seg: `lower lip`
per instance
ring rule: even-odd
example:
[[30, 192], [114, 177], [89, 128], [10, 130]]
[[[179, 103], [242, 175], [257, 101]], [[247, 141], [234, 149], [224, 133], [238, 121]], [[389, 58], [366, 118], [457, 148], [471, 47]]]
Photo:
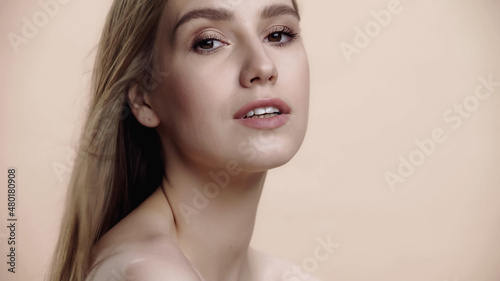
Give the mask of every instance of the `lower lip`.
[[279, 115], [267, 118], [248, 118], [236, 119], [236, 121], [245, 126], [256, 129], [275, 129], [281, 127], [287, 123], [290, 118], [290, 114], [282, 114], [280, 115]]

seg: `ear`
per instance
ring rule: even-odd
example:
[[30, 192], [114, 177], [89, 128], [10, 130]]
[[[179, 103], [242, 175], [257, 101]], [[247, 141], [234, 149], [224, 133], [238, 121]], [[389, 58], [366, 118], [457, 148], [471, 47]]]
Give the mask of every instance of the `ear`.
[[160, 122], [159, 118], [153, 110], [150, 101], [149, 94], [139, 90], [137, 83], [129, 88], [128, 93], [128, 97], [131, 111], [138, 121], [143, 125], [147, 127], [153, 128], [158, 126]]

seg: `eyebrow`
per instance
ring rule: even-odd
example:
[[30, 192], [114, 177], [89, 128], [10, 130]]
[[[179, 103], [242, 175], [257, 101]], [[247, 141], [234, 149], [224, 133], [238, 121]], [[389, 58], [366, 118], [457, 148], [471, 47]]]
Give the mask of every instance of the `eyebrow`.
[[279, 16], [284, 15], [291, 15], [295, 17], [300, 21], [300, 17], [297, 11], [293, 8], [291, 6], [279, 4], [274, 4], [276, 5], [271, 5], [266, 7], [262, 12], [260, 17], [265, 19]]
[[174, 33], [182, 25], [194, 19], [201, 18], [205, 18], [216, 21], [225, 21], [230, 20], [234, 17], [234, 13], [226, 9], [220, 8], [215, 9], [213, 8], [205, 8], [193, 10], [187, 13], [183, 16], [181, 18], [176, 25], [174, 29]]
[[[177, 23], [174, 28], [174, 34], [178, 30], [180, 26], [192, 20], [199, 18], [204, 18], [216, 21], [228, 21], [234, 19], [234, 12], [223, 8], [203, 8], [190, 11], [183, 16], [181, 18]], [[300, 17], [295, 9], [287, 5], [280, 4], [276, 4], [265, 7], [261, 13], [261, 18], [266, 19], [276, 17], [283, 15], [291, 15], [295, 17], [300, 21]]]

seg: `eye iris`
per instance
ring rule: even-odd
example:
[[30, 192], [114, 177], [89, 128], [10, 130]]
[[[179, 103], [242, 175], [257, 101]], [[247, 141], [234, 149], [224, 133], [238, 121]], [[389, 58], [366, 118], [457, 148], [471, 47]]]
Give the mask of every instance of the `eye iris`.
[[274, 33], [270, 35], [269, 36], [269, 41], [272, 42], [281, 42], [282, 38], [282, 34], [277, 32], [275, 33]]
[[206, 41], [202, 41], [199, 45], [200, 48], [203, 49], [212, 49], [214, 46], [214, 40], [204, 40]]

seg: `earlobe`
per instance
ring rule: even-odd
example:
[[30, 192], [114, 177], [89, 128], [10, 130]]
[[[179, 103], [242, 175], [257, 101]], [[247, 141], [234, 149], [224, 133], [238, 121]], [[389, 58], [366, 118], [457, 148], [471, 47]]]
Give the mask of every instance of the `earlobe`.
[[128, 93], [128, 99], [130, 107], [132, 113], [141, 124], [147, 127], [153, 128], [158, 126], [160, 122], [159, 118], [154, 111], [150, 105], [149, 100], [146, 93], [139, 91], [137, 83], [129, 88]]

